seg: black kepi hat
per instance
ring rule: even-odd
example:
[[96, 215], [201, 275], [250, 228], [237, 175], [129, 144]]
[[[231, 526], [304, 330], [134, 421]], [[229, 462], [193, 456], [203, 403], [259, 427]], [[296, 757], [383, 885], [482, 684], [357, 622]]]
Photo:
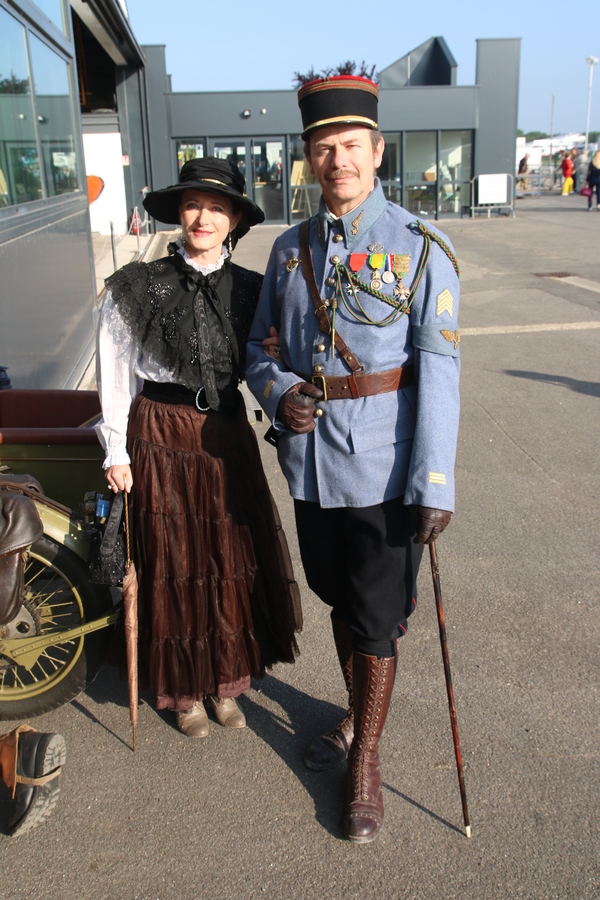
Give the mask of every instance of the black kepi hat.
[[315, 129], [335, 124], [359, 124], [377, 131], [378, 105], [378, 85], [366, 78], [359, 76], [341, 75], [311, 81], [302, 86], [298, 92], [298, 99], [303, 125], [302, 139], [306, 140]]
[[238, 167], [231, 162], [213, 157], [206, 157], [190, 160], [184, 164], [180, 171], [178, 183], [169, 187], [148, 193], [143, 201], [143, 205], [150, 215], [159, 221], [168, 224], [179, 225], [179, 206], [183, 192], [187, 189], [217, 194], [229, 198], [235, 207], [241, 211], [242, 217], [233, 233], [239, 239], [254, 225], [261, 223], [266, 219], [263, 211], [244, 194], [245, 180]]

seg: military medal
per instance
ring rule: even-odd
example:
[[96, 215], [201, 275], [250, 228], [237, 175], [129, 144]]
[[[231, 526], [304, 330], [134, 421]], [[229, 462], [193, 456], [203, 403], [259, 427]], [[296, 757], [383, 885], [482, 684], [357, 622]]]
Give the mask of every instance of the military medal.
[[[385, 254], [379, 252], [377, 253], [372, 253], [368, 259], [368, 263], [373, 271], [371, 277], [371, 286], [374, 290], [379, 291], [381, 287], [381, 274], [379, 270], [382, 268], [385, 258]], [[382, 246], [380, 245], [371, 245], [374, 246]]]
[[385, 259], [385, 270], [382, 275], [382, 281], [387, 284], [392, 284], [396, 280], [396, 276], [392, 270], [392, 255], [388, 254]]
[[383, 245], [378, 243], [375, 243], [368, 245], [367, 250], [371, 253], [381, 253], [385, 250], [384, 249]]
[[393, 291], [394, 296], [404, 299], [409, 296], [410, 292], [409, 288], [401, 282], [400, 281]]
[[367, 253], [351, 253], [349, 261], [349, 267], [351, 271], [357, 273], [364, 265], [367, 259]]
[[410, 254], [391, 254], [391, 268], [398, 280], [402, 279], [402, 276], [408, 274], [409, 270], [409, 266]]

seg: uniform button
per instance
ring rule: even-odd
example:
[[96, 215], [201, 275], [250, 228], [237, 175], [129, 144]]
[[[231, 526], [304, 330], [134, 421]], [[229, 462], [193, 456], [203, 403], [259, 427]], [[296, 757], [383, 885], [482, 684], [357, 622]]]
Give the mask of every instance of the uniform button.
[[334, 265], [336, 265], [340, 263], [340, 257], [336, 255], [335, 255], [331, 257], [330, 262]]
[[333, 235], [333, 241], [337, 243], [343, 241], [343, 236], [344, 235], [337, 233]]
[[322, 408], [317, 408], [314, 414], [315, 416], [320, 418], [323, 414], [323, 412], [324, 412]]
[[314, 368], [314, 373], [316, 374], [320, 374], [322, 371], [322, 367], [319, 365], [315, 365]]
[[333, 287], [335, 284], [335, 278], [330, 276], [326, 280], [326, 285], [330, 287]]
[[325, 344], [321, 343], [320, 343], [316, 345], [316, 351], [320, 353], [325, 352], [326, 346], [325, 348]]

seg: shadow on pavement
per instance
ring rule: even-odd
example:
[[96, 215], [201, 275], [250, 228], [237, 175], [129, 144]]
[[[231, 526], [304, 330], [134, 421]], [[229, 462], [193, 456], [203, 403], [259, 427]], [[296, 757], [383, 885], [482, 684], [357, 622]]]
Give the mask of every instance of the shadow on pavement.
[[504, 370], [507, 375], [553, 384], [565, 387], [575, 392], [597, 397], [600, 397], [600, 383], [596, 382], [589, 382], [558, 375], [518, 370]]
[[449, 822], [448, 821], [409, 797], [387, 783], [383, 781], [383, 787], [406, 802], [410, 804], [436, 821], [442, 824], [448, 828], [457, 832], [459, 835], [464, 836], [464, 830]]
[[344, 804], [346, 766], [342, 765], [325, 772], [310, 771], [303, 762], [303, 750], [314, 738], [330, 729], [346, 714], [339, 706], [315, 698], [267, 674], [262, 681], [256, 683], [257, 691], [281, 707], [288, 714], [285, 718], [257, 703], [247, 693], [242, 699], [249, 726], [257, 736], [275, 751], [302, 785], [314, 803], [316, 820], [333, 837], [343, 840], [341, 826]]

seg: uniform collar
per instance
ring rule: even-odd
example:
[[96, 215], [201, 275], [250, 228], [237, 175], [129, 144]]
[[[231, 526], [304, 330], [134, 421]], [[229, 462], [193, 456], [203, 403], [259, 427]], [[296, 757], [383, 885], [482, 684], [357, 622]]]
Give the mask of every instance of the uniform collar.
[[331, 229], [343, 234], [345, 245], [349, 250], [361, 242], [364, 235], [378, 220], [383, 214], [387, 206], [387, 201], [378, 178], [376, 176], [373, 190], [362, 203], [340, 218], [336, 218], [331, 214], [326, 205], [323, 197], [321, 194], [318, 216], [318, 238], [323, 248], [327, 248]]

